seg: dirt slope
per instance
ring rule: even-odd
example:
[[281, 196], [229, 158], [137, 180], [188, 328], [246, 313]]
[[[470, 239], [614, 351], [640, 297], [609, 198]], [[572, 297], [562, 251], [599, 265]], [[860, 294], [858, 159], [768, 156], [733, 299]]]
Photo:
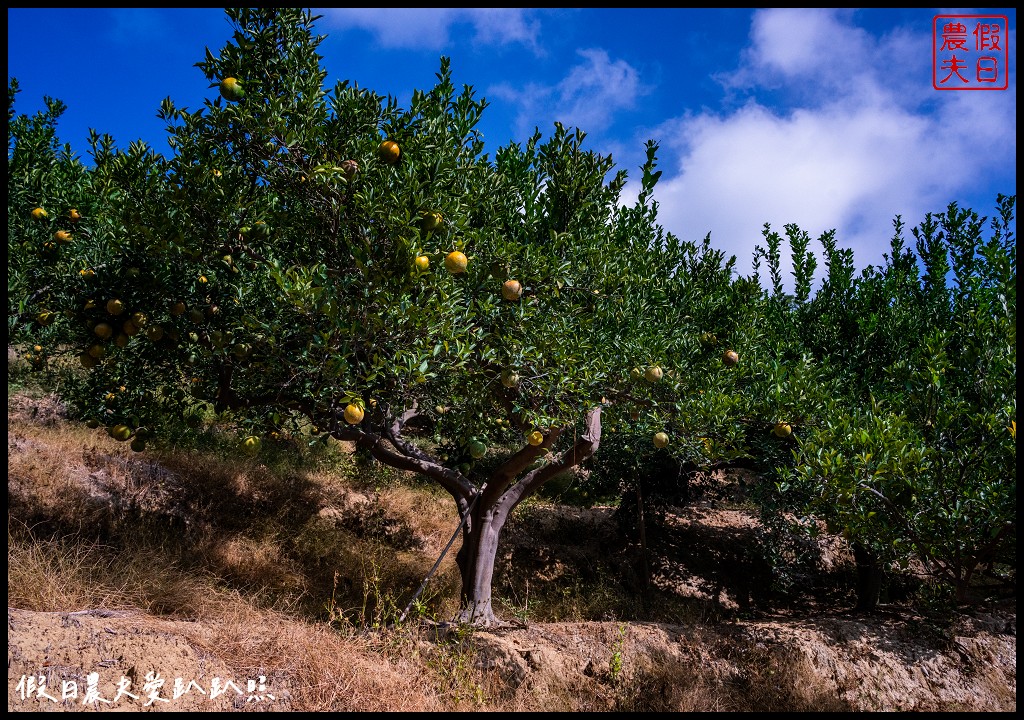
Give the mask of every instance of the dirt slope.
[[[1007, 627], [1008, 616], [983, 615], [963, 623], [950, 648], [934, 647], [906, 635], [902, 618], [824, 618], [796, 621], [746, 621], [702, 627], [639, 623], [547, 623], [472, 634], [462, 642], [472, 646], [474, 667], [488, 678], [489, 690], [535, 710], [537, 697], [578, 698], [577, 705], [564, 710], [621, 709], [623, 688], [646, 694], [645, 705], [655, 696], [662, 710], [673, 710], [691, 701], [691, 696], [718, 698], [719, 710], [734, 710], [729, 696], [752, 683], [769, 683], [774, 679], [786, 691], [765, 697], [767, 702], [796, 702], [825, 710], [884, 711], [931, 711], [939, 709], [1015, 711], [1016, 673], [1015, 627]], [[289, 710], [296, 679], [285, 675], [244, 677], [218, 658], [204, 624], [165, 620], [140, 613], [95, 610], [71, 613], [38, 613], [8, 608], [8, 707], [10, 711], [108, 709], [199, 711]], [[98, 694], [113, 701], [122, 677], [132, 680], [128, 694], [109, 704], [86, 702], [87, 674], [98, 673]], [[427, 659], [455, 629], [425, 626], [419, 652]], [[26, 677], [44, 678], [47, 697], [27, 691]], [[690, 687], [672, 680], [680, 666], [694, 669]], [[199, 685], [177, 698], [173, 690], [176, 678]], [[71, 680], [77, 685], [77, 697], [61, 698], [61, 687]], [[215, 677], [226, 691], [217, 698], [210, 697]], [[621, 671], [613, 673], [612, 657], [621, 652]], [[791, 686], [798, 667], [800, 687]], [[147, 679], [158, 683], [146, 689]]]
[[[259, 648], [228, 652], [218, 620], [179, 621], [132, 609], [81, 608], [71, 612], [36, 612], [8, 607], [8, 710], [286, 711], [302, 709], [312, 683], [331, 709], [365, 711], [424, 711], [488, 709], [593, 711], [684, 710], [1016, 711], [1016, 601], [964, 614], [936, 633], [935, 626], [911, 611], [893, 605], [863, 616], [834, 611], [790, 614], [726, 613], [684, 625], [631, 622], [516, 623], [502, 629], [469, 632], [442, 624], [418, 625], [400, 657], [354, 652], [337, 660], [330, 678], [302, 674], [303, 656], [274, 661]], [[756, 580], [745, 579], [742, 551], [756, 522], [749, 513], [695, 502], [669, 519], [675, 535], [675, 566], [652, 562], [656, 583], [734, 607], [744, 594], [757, 598]], [[86, 482], [86, 497], [99, 506], [118, 502], [117, 473], [82, 467], [73, 453], [53, 458], [44, 435], [29, 439], [12, 430], [11, 418], [61, 425], [39, 402], [9, 403], [9, 501], [21, 501], [33, 492], [19, 463], [51, 468], [72, 488]], [[531, 557], [549, 564], [537, 572], [565, 572], [564, 558], [602, 551], [600, 543], [587, 541], [608, 530], [607, 510], [565, 510], [556, 516], [539, 514], [507, 533], [508, 552], [522, 563]], [[291, 634], [327, 638], [332, 630], [278, 617], [247, 617], [246, 638], [276, 638], [275, 653], [292, 646]], [[425, 667], [447, 669], [477, 688], [477, 697], [449, 697], [418, 682]], [[152, 512], [184, 512], [154, 496]], [[90, 675], [96, 692], [110, 704], [92, 699]], [[161, 473], [156, 488], [174, 479]]]

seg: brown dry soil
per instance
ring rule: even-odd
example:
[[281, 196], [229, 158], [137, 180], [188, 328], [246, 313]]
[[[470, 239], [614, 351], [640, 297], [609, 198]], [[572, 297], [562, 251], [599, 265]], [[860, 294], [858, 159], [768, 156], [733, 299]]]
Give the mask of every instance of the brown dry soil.
[[[444, 624], [423, 624], [417, 652], [428, 658], [442, 639], [469, 638], [475, 668], [486, 671], [504, 688], [506, 707], [543, 708], [543, 696], [579, 698], [577, 709], [624, 710], [624, 695], [656, 697], [661, 710], [687, 708], [687, 697], [720, 698], [702, 709], [734, 711], [729, 693], [758, 683], [791, 688], [784, 693], [765, 694], [776, 704], [792, 700], [790, 707], [837, 711], [1016, 711], [1015, 601], [966, 611], [938, 632], [916, 612], [892, 604], [862, 615], [837, 609], [785, 613], [725, 612], [710, 615], [706, 621], [671, 624], [635, 621], [511, 623], [506, 627], [467, 634]], [[17, 711], [94, 709], [200, 711], [289, 710], [296, 679], [278, 673], [263, 687], [250, 688], [219, 654], [210, 628], [201, 621], [172, 620], [138, 611], [88, 608], [72, 612], [34, 612], [8, 607], [8, 710]], [[747, 572], [741, 553], [757, 524], [750, 512], [707, 501], [672, 511], [668, 524], [677, 547], [675, 564], [654, 560], [650, 571], [655, 583], [713, 601], [719, 608], [736, 608], [744, 593], [757, 597], [756, 576], [737, 584], [734, 578]], [[546, 522], [577, 529], [579, 538], [610, 530], [608, 509], [567, 510], [557, 518], [538, 515], [508, 532], [506, 560], [535, 558], [539, 573], [561, 562], [558, 557], [601, 550], [600, 544], [572, 543], [542, 551]], [[118, 678], [132, 679], [131, 692], [110, 703], [82, 706], [89, 673], [96, 673], [98, 694], [112, 701]], [[9, 431], [9, 454], [40, 451], [37, 443], [18, 443]], [[174, 678], [199, 684], [169, 703]], [[78, 698], [60, 701], [61, 681], [76, 681]], [[215, 699], [209, 691], [215, 679], [237, 684]], [[150, 698], [142, 689], [148, 679], [166, 683]], [[691, 684], [679, 683], [679, 668], [691, 668]], [[40, 678], [55, 701], [38, 694]], [[700, 555], [715, 561], [707, 564], [694, 561]]]

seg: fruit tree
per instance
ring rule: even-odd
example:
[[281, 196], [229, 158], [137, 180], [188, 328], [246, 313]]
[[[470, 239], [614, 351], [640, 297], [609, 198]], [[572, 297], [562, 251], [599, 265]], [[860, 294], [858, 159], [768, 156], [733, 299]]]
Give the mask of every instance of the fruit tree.
[[792, 461], [780, 468], [778, 486], [784, 507], [818, 518], [850, 540], [858, 563], [858, 606], [869, 610], [879, 600], [880, 576], [886, 566], [919, 559], [932, 575], [953, 589], [957, 600], [968, 601], [980, 575], [990, 585], [1007, 582], [1014, 571], [1016, 493], [1015, 456], [1015, 197], [999, 196], [988, 236], [984, 231], [986, 219], [953, 203], [943, 212], [929, 215], [913, 229], [914, 249], [907, 249], [899, 216], [885, 263], [854, 276], [852, 251], [838, 248], [830, 232], [820, 239], [828, 272], [818, 292], [811, 298], [806, 234], [794, 225], [785, 228], [795, 261], [796, 294], [782, 293], [777, 262], [780, 236], [766, 231], [765, 255], [776, 286], [767, 306], [776, 308], [768, 322], [774, 336], [787, 338], [789, 346], [825, 365], [835, 385], [830, 397], [802, 418], [787, 412], [781, 434], [795, 444]]
[[[237, 429], [246, 452], [260, 453], [259, 437], [299, 421], [323, 435], [352, 442], [381, 462], [429, 478], [452, 496], [463, 522], [457, 564], [462, 578], [460, 621], [493, 624], [492, 576], [500, 532], [513, 509], [555, 476], [593, 456], [600, 446], [605, 408], [642, 404], [652, 421], [678, 410], [653, 398], [669, 376], [678, 387], [693, 388], [717, 357], [686, 365], [675, 346], [685, 340], [696, 354], [702, 332], [728, 332], [727, 324], [709, 328], [701, 306], [724, 307], [732, 290], [729, 267], [708, 247], [668, 235], [656, 224], [654, 143], [649, 143], [637, 201], [629, 207], [619, 203], [626, 176], [608, 157], [583, 149], [584, 133], [558, 125], [547, 139], [539, 132], [488, 157], [475, 127], [485, 106], [468, 86], [456, 93], [445, 57], [434, 89], [414, 92], [409, 108], [343, 81], [326, 88], [310, 14], [296, 9], [227, 10], [235, 29], [232, 41], [197, 64], [211, 92], [203, 107], [190, 111], [162, 102], [173, 154], [167, 158], [138, 143], [117, 151], [109, 138], [94, 136], [87, 195], [76, 194], [72, 179], [17, 195], [19, 221], [11, 236], [44, 244], [68, 206], [82, 210], [72, 240], [34, 253], [32, 271], [12, 274], [28, 287], [31, 301], [11, 312], [12, 323], [30, 334], [45, 324], [83, 364], [77, 379], [65, 387], [81, 414], [130, 437], [158, 438], [168, 418], [206, 404]], [[648, 380], [634, 381], [632, 368], [652, 368]], [[49, 208], [49, 220], [31, 217], [35, 207]]]

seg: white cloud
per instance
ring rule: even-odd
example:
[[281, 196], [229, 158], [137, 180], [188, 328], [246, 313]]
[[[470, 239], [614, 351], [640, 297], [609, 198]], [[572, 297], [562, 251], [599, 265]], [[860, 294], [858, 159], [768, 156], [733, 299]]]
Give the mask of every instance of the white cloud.
[[601, 132], [609, 127], [617, 110], [634, 108], [638, 98], [650, 91], [641, 84], [638, 71], [625, 61], [611, 59], [606, 51], [598, 49], [584, 49], [577, 52], [585, 61], [573, 66], [565, 77], [554, 86], [531, 83], [519, 88], [506, 84], [491, 86], [485, 93], [488, 98], [497, 98], [519, 107], [515, 123], [518, 136], [529, 135], [538, 125], [544, 133], [548, 131], [555, 120], [566, 126], [577, 127], [591, 133]]
[[316, 11], [329, 26], [337, 29], [358, 28], [372, 33], [383, 48], [405, 48], [429, 50], [444, 49], [449, 42], [452, 25], [471, 24], [475, 33], [474, 42], [485, 44], [522, 44], [538, 52], [537, 37], [540, 25], [531, 18], [531, 9], [510, 8], [321, 8]]
[[[906, 32], [879, 39], [847, 24], [842, 13], [818, 10], [765, 10], [754, 15], [750, 46], [738, 71], [728, 79], [730, 87], [771, 88], [777, 93], [798, 98], [797, 104], [785, 109], [752, 99], [735, 111], [719, 114], [707, 110], [665, 123], [658, 132], [664, 146], [681, 152], [677, 174], [670, 167], [655, 192], [661, 224], [684, 239], [698, 239], [711, 232], [713, 245], [737, 256], [738, 272], [749, 274], [754, 246], [763, 243], [761, 228], [766, 221], [782, 235], [785, 224], [796, 223], [814, 238], [835, 227], [839, 246], [853, 248], [857, 267], [878, 263], [889, 248], [893, 219], [898, 213], [909, 227], [979, 184], [1015, 150], [1015, 92], [938, 93], [930, 88], [930, 75], [892, 78], [890, 62], [904, 56], [909, 41]], [[794, 48], [786, 33], [817, 38], [808, 48]], [[855, 82], [842, 83], [843, 69], [860, 68]], [[930, 38], [917, 37], [912, 46], [929, 48]], [[822, 80], [815, 87], [804, 87], [809, 79]], [[927, 72], [930, 53], [923, 59]], [[991, 208], [974, 208], [985, 214]]]

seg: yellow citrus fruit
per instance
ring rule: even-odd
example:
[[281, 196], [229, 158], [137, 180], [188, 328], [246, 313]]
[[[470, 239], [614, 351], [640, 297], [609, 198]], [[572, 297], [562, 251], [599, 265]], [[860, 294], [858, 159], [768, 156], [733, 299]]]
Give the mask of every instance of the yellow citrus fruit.
[[660, 449], [666, 447], [669, 441], [668, 435], [664, 432], [657, 432], [653, 437], [653, 442], [656, 447]]
[[137, 311], [131, 315], [131, 320], [137, 327], [142, 328], [147, 324], [148, 320], [147, 316], [141, 311]]
[[113, 327], [106, 323], [98, 323], [94, 328], [94, 333], [102, 339], [109, 339], [113, 333]]
[[435, 231], [441, 225], [443, 218], [441, 214], [442, 213], [425, 211], [421, 213], [421, 229], [425, 232]]
[[649, 366], [644, 373], [644, 377], [648, 382], [657, 383], [663, 376], [663, 372], [661, 368], [657, 366]]
[[527, 440], [531, 446], [538, 446], [543, 443], [544, 438], [543, 434], [538, 430], [534, 430], [528, 435]]
[[630, 372], [630, 378], [635, 381], [640, 379], [643, 375], [639, 368], [633, 368]]
[[502, 286], [502, 295], [505, 300], [511, 301], [515, 301], [519, 300], [522, 294], [522, 284], [516, 280], [512, 279], [504, 282]]
[[504, 370], [501, 374], [501, 381], [502, 385], [508, 388], [514, 388], [518, 386], [520, 379], [518, 373], [510, 370]]
[[112, 315], [117, 316], [123, 313], [125, 309], [124, 303], [119, 299], [115, 299], [108, 300], [106, 307], [107, 312]]
[[94, 278], [96, 274], [94, 270], [90, 268], [86, 268], [79, 271], [80, 276], [87, 280]]
[[453, 274], [459, 274], [465, 272], [468, 264], [468, 260], [465, 254], [459, 251], [452, 251], [445, 257], [445, 266], [448, 271]]
[[733, 350], [729, 350], [724, 353], [722, 358], [724, 363], [728, 366], [733, 366], [737, 364], [739, 358], [737, 352]]
[[228, 77], [221, 81], [219, 86], [221, 95], [227, 100], [233, 102], [240, 101], [245, 95], [244, 90], [240, 81], [233, 77]]
[[346, 406], [344, 413], [344, 419], [350, 424], [356, 424], [360, 423], [364, 416], [364, 412], [362, 408], [355, 404], [350, 404]]
[[244, 449], [250, 454], [254, 454], [258, 453], [261, 447], [261, 441], [259, 437], [255, 436], [249, 436], [244, 439], [242, 444]]
[[131, 430], [128, 426], [121, 424], [113, 426], [110, 430], [110, 436], [119, 441], [127, 441], [131, 436]]
[[426, 271], [429, 267], [429, 258], [425, 255], [418, 255], [415, 259], [415, 265], [418, 270], [422, 271]]
[[777, 437], [782, 438], [789, 437], [792, 433], [792, 429], [789, 423], [783, 422], [778, 422], [774, 425], [773, 432]]
[[63, 230], [59, 230], [53, 234], [53, 239], [58, 242], [65, 243], [70, 243], [72, 240], [72, 236], [70, 232]]
[[31, 215], [33, 219], [40, 220], [47, 219], [48, 215], [47, 211], [41, 207], [36, 207], [31, 211]]
[[398, 162], [401, 152], [399, 145], [394, 140], [386, 140], [381, 142], [378, 148], [378, 157], [384, 162], [388, 164], [394, 164]]
[[154, 342], [159, 341], [164, 335], [164, 331], [162, 327], [158, 325], [154, 325], [149, 327], [145, 332], [148, 339]]

